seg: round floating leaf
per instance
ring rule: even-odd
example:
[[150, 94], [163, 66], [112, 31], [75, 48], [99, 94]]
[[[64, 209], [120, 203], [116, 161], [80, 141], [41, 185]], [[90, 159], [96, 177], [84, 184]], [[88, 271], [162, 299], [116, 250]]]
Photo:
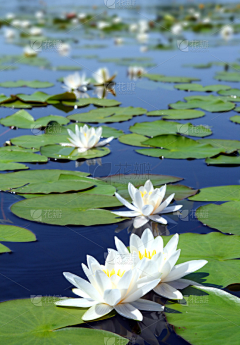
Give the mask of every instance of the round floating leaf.
[[234, 110], [234, 111], [239, 112], [240, 112], [240, 107], [236, 107]]
[[232, 88], [228, 90], [222, 90], [217, 93], [224, 96], [229, 96], [233, 98], [235, 98], [240, 97], [240, 89], [235, 89], [233, 88], [232, 90]]
[[237, 72], [231, 72], [221, 71], [223, 72], [219, 72], [215, 75], [214, 79], [224, 81], [235, 82], [239, 82], [240, 80], [240, 74]]
[[10, 88], [19, 87], [23, 87], [38, 88], [48, 88], [54, 86], [54, 84], [49, 82], [45, 82], [36, 80], [30, 81], [23, 80], [20, 80], [16, 81], [8, 81], [0, 83], [0, 87]]
[[[192, 83], [188, 83], [190, 84], [179, 84], [174, 86], [176, 89], [190, 91], [208, 92], [216, 92], [222, 90], [227, 90], [231, 88], [230, 86], [226, 85], [216, 84], [218, 85], [209, 85], [204, 87], [200, 84]], [[221, 94], [220, 91], [219, 94]]]
[[222, 150], [218, 148], [214, 148], [213, 146], [206, 144], [202, 144], [192, 139], [187, 138], [179, 135], [159, 135], [144, 142], [144, 144], [157, 147], [161, 147], [164, 149], [140, 149], [135, 151], [137, 152], [146, 155], [154, 157], [160, 157], [162, 156], [167, 158], [176, 159], [183, 159], [192, 158], [199, 159], [213, 156], [219, 154]]
[[205, 113], [201, 111], [197, 110], [182, 110], [169, 109], [165, 110], [161, 110], [153, 111], [147, 113], [147, 116], [164, 116], [161, 118], [165, 119], [181, 120], [197, 118], [202, 117], [206, 114]]
[[111, 99], [106, 99], [90, 98], [86, 98], [84, 99], [80, 99], [74, 102], [64, 101], [62, 103], [68, 106], [72, 106], [83, 107], [92, 104], [99, 107], [113, 107], [117, 106], [121, 104], [121, 102]]
[[45, 93], [40, 91], [37, 91], [30, 95], [21, 94], [17, 94], [16, 97], [22, 101], [28, 103], [45, 103], [50, 96], [51, 95], [49, 95]]
[[133, 134], [128, 134], [120, 136], [119, 139], [120, 142], [125, 144], [133, 146], [146, 147], [147, 145], [142, 144], [142, 142], [147, 140], [148, 138], [145, 136], [139, 134], [131, 133]]
[[71, 345], [79, 345], [79, 338], [83, 344], [90, 345], [94, 344], [99, 345], [104, 344], [105, 339], [113, 339], [114, 342], [121, 342], [121, 344], [126, 345], [128, 340], [121, 337], [113, 333], [99, 330], [74, 327], [64, 328], [73, 325], [83, 324], [82, 317], [87, 309], [79, 308], [62, 308], [58, 307], [53, 303], [60, 299], [55, 297], [34, 296], [30, 299], [16, 300], [0, 303], [0, 324], [4, 325], [0, 331], [0, 339], [2, 344], [14, 345], [31, 344], [39, 345], [44, 343], [54, 345], [65, 345], [71, 343]]
[[190, 200], [199, 201], [240, 201], [240, 186], [238, 185], [228, 185], [226, 186], [209, 187], [201, 189], [200, 188], [200, 193], [190, 198]]
[[232, 202], [227, 202], [221, 205], [210, 204], [201, 207], [197, 209], [196, 214], [197, 218], [203, 223], [210, 227], [218, 230], [224, 233], [229, 233], [233, 234], [240, 235], [240, 201], [230, 201]]
[[[190, 233], [181, 234], [179, 240], [178, 248], [181, 248], [181, 254], [178, 261], [178, 264], [192, 260], [207, 260], [208, 262], [205, 266], [196, 272], [189, 275], [189, 278], [199, 283], [204, 284], [218, 285], [224, 288], [230, 284], [236, 283], [240, 282], [240, 259], [240, 236], [226, 236], [220, 233], [213, 232], [211, 233], [202, 235]], [[163, 236], [165, 245], [169, 240], [169, 236]]]
[[240, 165], [240, 156], [233, 156], [219, 155], [218, 157], [214, 158], [208, 158], [206, 159], [206, 163], [209, 165]]
[[183, 290], [184, 296], [184, 300], [173, 302], [168, 302], [166, 313], [167, 321], [174, 326], [176, 333], [193, 345], [203, 345], [203, 338], [205, 344], [218, 345], [225, 345], [230, 342], [233, 345], [238, 345], [239, 341], [239, 328], [237, 320], [239, 319], [239, 315], [240, 299], [224, 291], [217, 289], [206, 287], [196, 287]]
[[232, 116], [230, 119], [231, 122], [232, 120], [232, 122], [240, 124], [240, 116], [238, 115], [234, 115], [236, 116]]
[[199, 142], [205, 144], [209, 144], [213, 146], [214, 147], [222, 149], [223, 151], [227, 153], [231, 153], [239, 149], [240, 149], [240, 141], [236, 140], [215, 139], [214, 139], [200, 139]]
[[141, 115], [145, 113], [146, 113], [146, 109], [140, 108], [128, 107], [124, 108], [120, 108], [112, 107], [114, 108], [100, 109], [96, 109], [92, 110], [88, 111], [90, 112], [77, 114], [69, 115], [67, 119], [80, 122], [97, 123], [106, 123], [117, 122], [126, 121], [132, 119], [133, 116]]
[[24, 170], [29, 168], [26, 165], [18, 163], [14, 163], [8, 162], [10, 163], [5, 163], [2, 161], [0, 161], [0, 171], [15, 170]]
[[[16, 108], [19, 109], [31, 109], [33, 105], [31, 104], [29, 103], [25, 103], [18, 100], [16, 101], [15, 101], [8, 103], [1, 103], [1, 106], [14, 109]], [[34, 105], [34, 106], [38, 106], [36, 105]]]
[[11, 127], [12, 126], [20, 128], [24, 128], [29, 129], [45, 127], [52, 121], [56, 121], [60, 124], [66, 124], [70, 121], [64, 117], [55, 115], [51, 115], [43, 117], [39, 119], [35, 120], [34, 119], [27, 111], [23, 110], [20, 110], [14, 114], [0, 120], [0, 123], [5, 126]]
[[62, 160], [63, 159], [73, 160], [84, 159], [89, 159], [101, 157], [108, 155], [110, 152], [109, 148], [103, 147], [98, 147], [90, 149], [83, 153], [78, 152], [78, 149], [76, 149], [72, 147], [66, 147], [59, 145], [47, 145], [42, 147], [41, 146], [40, 152], [41, 150], [41, 154], [45, 155], [50, 158], [54, 158]]
[[[36, 236], [30, 231], [26, 229], [17, 226], [9, 225], [0, 225], [0, 241], [7, 242], [29, 242], [36, 241]], [[1, 244], [0, 245], [0, 253], [10, 252], [11, 250], [7, 247]]]
[[[14, 214], [22, 218], [43, 223], [58, 225], [80, 225], [89, 226], [101, 224], [110, 224], [122, 221], [122, 218], [118, 218], [108, 210], [104, 210], [101, 208], [118, 207], [122, 205], [115, 197], [104, 195], [99, 195], [83, 193], [71, 193], [69, 194], [51, 195], [22, 200], [12, 205], [11, 210]], [[56, 213], [59, 217], [51, 217], [52, 213]]]
[[72, 92], [67, 92], [63, 93], [51, 96], [49, 94], [47, 100], [46, 98], [47, 103], [51, 104], [52, 100], [53, 102], [56, 101], [76, 101], [76, 95]]
[[78, 64], [78, 66], [74, 66], [68, 65], [70, 66], [59, 65], [61, 66], [53, 66], [52, 68], [53, 70], [62, 71], [77, 71], [82, 70], [82, 66], [81, 68]]
[[183, 77], [167, 76], [156, 74], [144, 74], [143, 76], [151, 80], [156, 81], [162, 82], [179, 83], [187, 83], [193, 81], [198, 81], [199, 79], [200, 78]]
[[46, 162], [48, 161], [47, 157], [46, 157], [42, 155], [29, 152], [26, 152], [22, 151], [22, 148], [19, 148], [19, 150], [13, 149], [13, 147], [9, 146], [7, 151], [5, 147], [0, 148], [0, 162], [2, 161], [3, 163], [16, 162], [27, 162], [31, 163]]

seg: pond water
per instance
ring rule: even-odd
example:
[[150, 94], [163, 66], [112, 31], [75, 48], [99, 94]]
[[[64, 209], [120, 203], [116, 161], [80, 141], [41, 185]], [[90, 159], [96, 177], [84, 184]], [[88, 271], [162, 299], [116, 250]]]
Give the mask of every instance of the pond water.
[[[168, 109], [168, 105], [181, 100], [188, 95], [209, 95], [205, 93], [183, 91], [175, 89], [173, 83], [156, 83], [145, 78], [130, 80], [127, 75], [127, 66], [118, 65], [113, 62], [103, 63], [98, 59], [136, 57], [148, 57], [155, 66], [146, 68], [148, 73], [199, 78], [202, 85], [222, 84], [237, 88], [239, 83], [215, 81], [214, 73], [223, 71], [225, 67], [213, 65], [211, 68], [199, 69], [183, 66], [193, 64], [205, 64], [212, 61], [228, 63], [236, 62], [240, 55], [239, 44], [239, 33], [234, 36], [236, 43], [230, 41], [223, 44], [218, 34], [194, 34], [190, 31], [183, 32], [184, 39], [208, 40], [208, 48], [201, 51], [180, 51], [175, 42], [172, 50], [149, 50], [141, 54], [139, 44], [126, 34], [116, 33], [109, 35], [86, 32], [80, 27], [69, 31], [63, 30], [59, 32], [49, 28], [47, 37], [76, 40], [71, 45], [71, 55], [62, 57], [55, 51], [43, 51], [38, 55], [49, 60], [52, 65], [80, 66], [89, 77], [100, 67], [107, 66], [113, 75], [117, 71], [116, 84], [116, 98], [109, 93], [106, 98], [119, 100], [122, 106], [144, 107], [149, 111]], [[5, 243], [13, 252], [1, 255], [0, 282], [1, 280], [0, 301], [27, 298], [38, 295], [49, 296], [63, 296], [74, 297], [70, 285], [63, 276], [61, 272], [70, 272], [85, 277], [80, 264], [86, 261], [86, 255], [92, 255], [100, 262], [104, 261], [108, 248], [114, 248], [114, 236], [117, 235], [127, 246], [130, 234], [127, 224], [120, 229], [118, 224], [85, 227], [81, 226], [56, 226], [32, 222], [15, 216], [10, 210], [11, 205], [24, 198], [15, 194], [0, 192], [0, 216], [1, 224], [13, 224], [30, 230], [37, 236], [37, 241], [30, 243]], [[213, 186], [230, 185], [240, 185], [240, 166], [208, 166], [203, 159], [188, 160], [162, 159], [141, 155], [135, 152], [135, 147], [122, 144], [116, 139], [111, 142], [111, 153], [104, 157], [90, 161], [77, 162], [73, 161], [65, 162], [50, 160], [45, 164], [25, 164], [31, 169], [58, 169], [88, 172], [94, 177], [99, 177], [118, 174], [125, 174], [126, 182], [128, 173], [143, 174], [159, 174], [177, 176], [185, 179], [180, 183], [195, 189]], [[139, 330], [134, 322], [125, 320], [119, 316], [107, 320], [95, 322], [89, 326], [114, 332], [128, 338], [135, 344], [177, 344], [188, 344], [188, 342], [176, 335], [173, 328], [167, 324], [164, 317], [157, 313], [145, 313], [140, 335], [136, 335]], [[206, 203], [185, 200], [176, 201], [190, 212], [187, 219], [169, 214], [167, 218], [169, 222], [166, 228], [158, 226], [159, 233], [163, 235], [189, 233], [203, 234], [217, 231], [201, 223], [194, 215], [195, 210]], [[51, 88], [41, 90], [53, 95], [63, 93], [62, 84], [56, 80], [72, 72], [45, 69], [26, 65], [17, 64], [18, 70], [1, 71], [1, 82], [22, 79], [48, 81], [55, 85]], [[221, 139], [239, 140], [239, 124], [230, 123], [229, 118], [237, 113], [233, 110], [226, 112], [206, 112], [204, 117], [191, 120], [175, 120], [181, 123], [191, 122], [195, 125], [209, 126], [213, 133], [210, 138]], [[75, 109], [68, 113], [49, 105], [32, 109], [28, 112], [36, 119], [49, 115], [66, 115], [85, 112], [94, 109], [93, 105], [83, 108]], [[160, 118], [143, 115], [121, 123], [108, 124], [108, 126], [122, 130], [130, 134], [129, 127], [136, 123], [156, 121]], [[0, 126], [0, 146], [12, 138], [33, 133], [28, 129], [16, 129]], [[1, 55], [21, 55], [23, 47], [6, 42], [3, 33], [0, 38]], [[126, 10], [116, 14], [128, 20], [151, 19], [155, 17], [153, 9], [145, 13], [130, 12]], [[31, 94], [34, 90], [27, 87], [7, 89], [0, 87], [0, 93], [7, 95], [20, 93]], [[164, 33], [151, 32], [150, 36], [151, 46], [164, 41]], [[1, 118], [15, 113], [15, 109], [1, 107]], [[124, 45], [114, 45], [113, 37], [126, 35]], [[121, 83], [129, 86], [132, 90], [125, 92], [121, 87]], [[104, 48], [93, 48], [101, 43]], [[92, 48], [84, 48], [85, 45], [92, 45]], [[95, 54], [97, 58], [87, 58]], [[93, 91], [89, 90], [89, 96], [93, 95]], [[8, 11], [13, 11], [9, 4]], [[53, 11], [57, 10], [53, 4]], [[239, 292], [234, 293], [240, 297]], [[101, 12], [99, 7], [97, 13]]]

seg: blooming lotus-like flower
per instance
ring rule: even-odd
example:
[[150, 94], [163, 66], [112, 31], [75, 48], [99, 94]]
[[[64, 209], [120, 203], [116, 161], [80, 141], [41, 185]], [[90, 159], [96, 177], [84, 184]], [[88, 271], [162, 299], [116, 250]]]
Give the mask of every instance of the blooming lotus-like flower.
[[116, 37], [115, 39], [114, 37], [114, 41], [115, 45], [122, 45], [124, 43], [124, 39], [120, 37]]
[[26, 46], [23, 51], [25, 56], [28, 57], [33, 57], [37, 55], [37, 51], [36, 51], [29, 46]]
[[76, 124], [75, 129], [75, 133], [69, 129], [67, 129], [67, 130], [70, 137], [69, 139], [68, 137], [69, 143], [61, 143], [62, 146], [68, 146], [76, 148], [78, 148], [78, 152], [82, 153], [94, 147], [99, 147], [104, 146], [111, 142], [114, 138], [115, 137], [110, 137], [100, 142], [101, 134], [102, 136], [102, 127], [98, 127], [95, 131], [94, 127], [88, 128], [87, 124], [82, 127], [78, 127]]
[[148, 34], [144, 32], [140, 32], [136, 37], [139, 42], [142, 43], [146, 43], [148, 40], [149, 36]]
[[98, 29], [102, 30], [110, 26], [110, 24], [106, 22], [102, 21], [98, 22], [97, 25]]
[[132, 24], [130, 24], [129, 27], [129, 31], [132, 32], [136, 32], [138, 29], [138, 24], [134, 23]]
[[[145, 269], [140, 277], [141, 278], [149, 276], [156, 276], [157, 271], [161, 280], [157, 286], [153, 288], [154, 292], [166, 298], [173, 299], [182, 299], [183, 297], [181, 293], [178, 289], [182, 289], [195, 283], [191, 281], [181, 278], [203, 267], [209, 261], [203, 260], [193, 260], [177, 265], [175, 265], [180, 255], [180, 249], [177, 250], [179, 235], [175, 234], [164, 248], [163, 245], [163, 241], [161, 236], [158, 236], [154, 239], [153, 235], [150, 229], [146, 229], [142, 234], [141, 238], [134, 234], [131, 234], [130, 239], [130, 253], [134, 255], [134, 262], [138, 265], [143, 259], [149, 261], [146, 265], [147, 269]], [[129, 252], [126, 246], [115, 236], [115, 242], [119, 255], [129, 255]]]
[[6, 15], [6, 19], [9, 20], [13, 20], [15, 18], [15, 14], [13, 13], [7, 13]]
[[4, 33], [5, 38], [10, 40], [11, 39], [15, 38], [16, 34], [15, 30], [11, 29], [6, 29]]
[[38, 36], [42, 35], [43, 32], [41, 28], [37, 27], [32, 27], [29, 31], [30, 35], [34, 36]]
[[182, 205], [173, 206], [167, 207], [173, 199], [175, 194], [171, 194], [164, 202], [162, 202], [166, 192], [166, 184], [160, 188], [154, 189], [152, 184], [149, 179], [144, 185], [137, 189], [130, 183], [128, 185], [128, 190], [129, 194], [132, 199], [132, 204], [131, 204], [117, 193], [114, 194], [120, 202], [132, 211], [111, 212], [119, 216], [126, 217], [136, 217], [133, 224], [135, 228], [141, 227], [145, 224], [150, 220], [152, 220], [163, 224], [167, 224], [167, 220], [159, 215], [159, 213], [167, 213], [174, 212], [180, 209]]
[[111, 77], [110, 78], [110, 74], [107, 68], [99, 68], [94, 74], [93, 72], [93, 76], [96, 81], [96, 83], [98, 86], [103, 85], [112, 81], [116, 76], [116, 74]]
[[81, 20], [85, 19], [87, 15], [84, 13], [79, 13], [78, 16], [79, 19]]
[[71, 48], [69, 44], [67, 43], [61, 43], [57, 48], [58, 51], [60, 55], [65, 56], [69, 55]]
[[90, 80], [85, 78], [87, 77], [86, 76], [84, 72], [82, 75], [82, 77], [77, 71], [76, 73], [69, 75], [63, 79], [65, 85], [63, 86], [61, 86], [69, 91], [74, 91], [80, 89], [78, 88], [82, 88], [82, 91], [87, 91], [87, 86], [90, 82]]
[[181, 33], [182, 29], [182, 25], [180, 24], [176, 24], [172, 26], [171, 30], [172, 34], [177, 35], [179, 35]]
[[147, 72], [143, 67], [135, 66], [130, 66], [128, 69], [128, 75], [130, 79], [136, 80], [144, 74], [148, 73]]
[[56, 302], [57, 306], [76, 307], [89, 308], [82, 318], [85, 321], [97, 319], [109, 313], [114, 310], [124, 317], [135, 320], [142, 321], [143, 317], [139, 310], [156, 311], [163, 311], [164, 307], [162, 305], [140, 298], [150, 291], [159, 283], [160, 279], [155, 279], [155, 277], [139, 278], [145, 268], [146, 260], [142, 260], [132, 269], [126, 270], [124, 266], [119, 266], [115, 261], [115, 253], [111, 252], [107, 256], [105, 266], [100, 265], [93, 257], [87, 256], [88, 267], [83, 264], [82, 267], [89, 281], [89, 282], [71, 273], [64, 273], [65, 278], [77, 288], [72, 291], [82, 298], [72, 298]]
[[122, 22], [122, 18], [120, 17], [114, 17], [113, 19], [113, 23], [116, 24], [121, 23]]
[[31, 24], [30, 21], [26, 20], [22, 20], [24, 21], [20, 21], [20, 25], [22, 28], [26, 28], [30, 27]]
[[45, 14], [41, 11], [37, 11], [35, 14], [36, 19], [40, 20], [43, 19], [44, 15]]
[[231, 39], [232, 35], [233, 35], [234, 31], [232, 27], [228, 25], [224, 26], [221, 30], [220, 33], [223, 39], [227, 40]]

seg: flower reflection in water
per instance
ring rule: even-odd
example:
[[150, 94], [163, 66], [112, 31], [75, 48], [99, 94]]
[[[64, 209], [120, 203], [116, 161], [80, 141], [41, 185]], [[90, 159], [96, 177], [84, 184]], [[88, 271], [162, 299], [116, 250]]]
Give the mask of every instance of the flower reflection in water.
[[148, 228], [152, 231], [154, 237], [159, 236], [166, 236], [170, 235], [170, 231], [168, 230], [167, 225], [165, 225], [151, 221], [139, 228], [134, 228], [133, 223], [134, 220], [132, 219], [128, 219], [130, 220], [126, 220], [120, 223], [115, 230], [116, 233], [118, 233], [127, 228], [127, 232], [129, 233], [133, 233], [139, 236], [141, 236], [144, 230]]

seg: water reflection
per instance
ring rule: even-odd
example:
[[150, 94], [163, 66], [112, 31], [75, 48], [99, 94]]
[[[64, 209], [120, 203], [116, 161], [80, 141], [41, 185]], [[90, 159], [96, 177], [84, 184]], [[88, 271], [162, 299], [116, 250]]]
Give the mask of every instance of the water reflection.
[[127, 228], [127, 232], [129, 233], [133, 233], [141, 237], [144, 230], [148, 228], [153, 232], [154, 237], [159, 236], [163, 236], [170, 235], [170, 231], [168, 230], [167, 225], [160, 224], [153, 221], [150, 221], [146, 224], [139, 228], [134, 228], [133, 223], [134, 219], [130, 219], [123, 222], [119, 224], [115, 230], [116, 233], [118, 233], [123, 230]]

